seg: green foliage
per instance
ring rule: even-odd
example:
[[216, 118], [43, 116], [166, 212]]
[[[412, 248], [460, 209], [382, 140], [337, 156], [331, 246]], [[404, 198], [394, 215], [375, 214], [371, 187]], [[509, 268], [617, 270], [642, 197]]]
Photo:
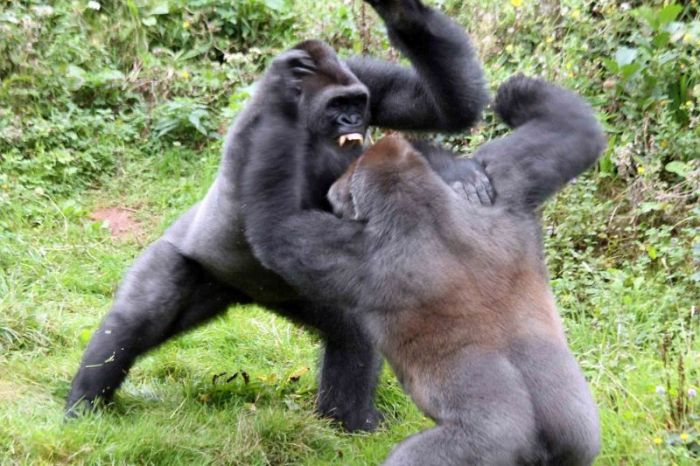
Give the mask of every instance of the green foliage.
[[192, 127], [198, 132], [200, 136], [217, 138], [216, 129], [212, 120], [212, 116], [206, 105], [201, 104], [188, 98], [176, 98], [177, 99], [165, 103], [154, 109], [153, 114], [155, 136], [161, 139], [166, 136], [182, 139], [191, 134]]
[[624, 40], [630, 45], [620, 46], [616, 51], [613, 59], [604, 59], [605, 63], [610, 72], [619, 76], [618, 91], [623, 99], [627, 99], [634, 105], [633, 109], [642, 112], [651, 110], [654, 106], [666, 104], [676, 123], [684, 127], [688, 126], [695, 106], [693, 102], [694, 84], [700, 84], [700, 78], [696, 65], [699, 59], [698, 46], [700, 42], [700, 20], [682, 22], [676, 20], [683, 11], [683, 6], [672, 3], [663, 7], [655, 8], [645, 5], [631, 11], [630, 15], [635, 24], [632, 33]]
[[[0, 419], [0, 464], [263, 464], [353, 465], [378, 464], [398, 440], [429, 426], [387, 369], [377, 395], [388, 427], [373, 435], [346, 435], [312, 415], [317, 340], [303, 330], [254, 307], [235, 308], [211, 324], [175, 340], [137, 363], [112, 410], [68, 425], [60, 421], [62, 403], [85, 342], [109, 306], [117, 282], [140, 249], [204, 194], [216, 171], [223, 131], [251, 95], [254, 81], [272, 56], [301, 38], [322, 37], [346, 56], [363, 50], [393, 60], [381, 21], [359, 2], [172, 0], [86, 1], [0, 0]], [[598, 464], [697, 464], [700, 447], [700, 347], [698, 342], [700, 290], [700, 19], [697, 2], [646, 1], [474, 2], [443, 0], [434, 2], [466, 26], [479, 47], [492, 89], [515, 72], [538, 74], [579, 91], [598, 111], [609, 137], [609, 146], [598, 166], [550, 202], [543, 213], [547, 262], [570, 342], [600, 406], [604, 448]], [[105, 223], [91, 219], [96, 208], [122, 205], [140, 224], [144, 234], [121, 241], [112, 238]], [[439, 141], [465, 153], [508, 130], [487, 111], [484, 124], [468, 135], [439, 136]]]
[[55, 2], [51, 5], [32, 0], [10, 3], [0, 15], [0, 166], [14, 187], [41, 188], [47, 192], [64, 193], [90, 185], [120, 164], [136, 143], [144, 155], [156, 153], [164, 143], [173, 141], [198, 147], [207, 139], [216, 139], [225, 126], [220, 111], [236, 86], [246, 87], [259, 72], [269, 54], [252, 46], [263, 44], [273, 50], [290, 40], [295, 18], [283, 0], [229, 2], [224, 0], [92, 2]]

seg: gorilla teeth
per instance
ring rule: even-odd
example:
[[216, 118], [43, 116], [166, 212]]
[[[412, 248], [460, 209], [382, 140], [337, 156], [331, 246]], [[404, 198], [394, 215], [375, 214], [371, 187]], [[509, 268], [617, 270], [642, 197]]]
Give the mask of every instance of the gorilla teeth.
[[339, 146], [343, 147], [347, 142], [359, 143], [360, 145], [364, 143], [364, 138], [362, 134], [358, 133], [350, 133], [345, 135], [341, 135], [338, 140]]

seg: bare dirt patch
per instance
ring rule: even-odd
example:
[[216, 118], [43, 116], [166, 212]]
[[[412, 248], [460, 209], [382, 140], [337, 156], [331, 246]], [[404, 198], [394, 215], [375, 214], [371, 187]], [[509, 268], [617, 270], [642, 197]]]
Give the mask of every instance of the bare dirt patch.
[[134, 218], [135, 210], [122, 207], [104, 207], [96, 210], [89, 215], [92, 220], [106, 222], [112, 237], [118, 240], [124, 240], [133, 239], [140, 241], [144, 235], [144, 231], [143, 224]]

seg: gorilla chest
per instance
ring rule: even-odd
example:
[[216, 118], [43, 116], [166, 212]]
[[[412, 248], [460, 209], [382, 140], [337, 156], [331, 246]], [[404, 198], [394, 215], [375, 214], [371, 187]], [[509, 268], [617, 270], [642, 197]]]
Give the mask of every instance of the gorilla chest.
[[257, 302], [264, 304], [272, 304], [298, 299], [298, 293], [279, 276], [261, 265], [254, 255], [246, 238], [240, 203], [235, 198], [226, 180], [218, 178], [202, 202], [188, 221], [187, 233], [182, 240], [182, 248], [187, 256], [195, 260], [206, 270], [222, 282], [244, 293]]

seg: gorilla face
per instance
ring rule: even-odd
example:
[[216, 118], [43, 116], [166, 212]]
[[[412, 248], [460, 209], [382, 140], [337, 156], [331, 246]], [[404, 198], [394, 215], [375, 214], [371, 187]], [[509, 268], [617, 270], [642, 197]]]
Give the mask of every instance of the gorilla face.
[[308, 60], [301, 60], [296, 69], [300, 79], [299, 86], [299, 115], [313, 137], [341, 149], [356, 148], [363, 145], [369, 118], [369, 91], [350, 70], [347, 66], [338, 59], [333, 49], [323, 42], [316, 40], [309, 40], [298, 45], [294, 48], [308, 53]]

